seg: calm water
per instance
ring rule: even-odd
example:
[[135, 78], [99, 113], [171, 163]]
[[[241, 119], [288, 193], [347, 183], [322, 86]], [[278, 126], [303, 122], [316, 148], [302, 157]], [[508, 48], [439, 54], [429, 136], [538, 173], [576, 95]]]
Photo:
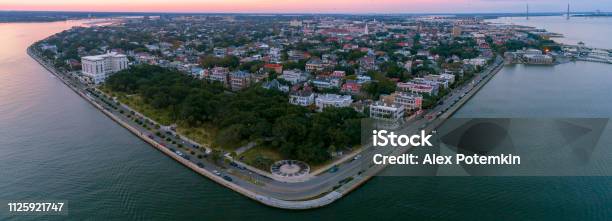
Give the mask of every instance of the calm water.
[[[594, 219], [605, 220], [612, 216], [612, 179], [597, 177], [542, 178], [434, 177], [429, 178], [377, 177], [353, 193], [328, 207], [316, 210], [295, 212], [269, 208], [247, 199], [192, 172], [150, 147], [113, 122], [80, 98], [34, 62], [25, 53], [25, 48], [34, 41], [70, 27], [73, 23], [60, 22], [41, 24], [0, 24], [0, 146], [0, 200], [27, 200], [46, 199], [69, 200], [69, 217], [8, 217], [0, 212], [0, 220], [121, 220], [177, 220], [181, 219], [222, 220], [336, 220], [475, 219]], [[471, 101], [460, 111], [459, 116], [541, 116], [547, 113], [563, 116], [612, 115], [612, 105], [609, 101], [612, 66], [587, 63], [574, 63], [552, 68], [513, 67], [505, 69]], [[597, 103], [592, 99], [602, 99], [604, 104]]]
[[612, 17], [573, 17], [568, 20], [561, 16], [542, 16], [540, 17], [532, 17], [528, 20], [523, 17], [507, 17], [491, 20], [493, 22], [528, 26], [542, 28], [552, 32], [564, 34], [564, 38], [554, 39], [557, 41], [568, 44], [576, 44], [582, 40], [587, 46], [612, 49], [612, 42], [610, 41], [612, 34]]

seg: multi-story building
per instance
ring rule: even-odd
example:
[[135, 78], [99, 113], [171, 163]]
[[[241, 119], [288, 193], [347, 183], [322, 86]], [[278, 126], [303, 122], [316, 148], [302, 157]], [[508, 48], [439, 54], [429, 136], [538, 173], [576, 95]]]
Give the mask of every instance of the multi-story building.
[[471, 59], [464, 59], [463, 62], [465, 64], [469, 64], [475, 66], [482, 66], [486, 65], [487, 61], [486, 59], [482, 58], [473, 58]]
[[269, 70], [271, 70], [278, 74], [283, 73], [283, 65], [281, 64], [269, 63], [264, 65], [264, 69]]
[[[280, 83], [277, 79], [272, 79], [274, 80], [270, 81], [263, 82], [262, 87], [271, 90], [276, 90], [284, 92], [289, 92], [290, 90], [289, 85], [285, 85]], [[314, 101], [314, 96], [313, 98], [313, 103]]]
[[446, 81], [451, 85], [455, 82], [455, 78], [456, 78], [454, 74], [448, 73], [442, 73], [441, 75], [440, 73], [439, 79]]
[[542, 51], [535, 49], [528, 49], [526, 50], [519, 50], [515, 52], [508, 52], [504, 53], [505, 60], [507, 64], [517, 63], [536, 64], [547, 64], [549, 65], [554, 63], [554, 58], [550, 55], [541, 53]]
[[319, 78], [311, 80], [312, 85], [318, 89], [327, 89], [336, 88], [340, 87], [340, 83], [341, 83], [340, 79], [332, 78]]
[[270, 61], [270, 62], [274, 63], [278, 63], [281, 62], [281, 49], [276, 47], [271, 47], [269, 51]]
[[346, 76], [346, 72], [344, 71], [337, 71], [339, 70], [332, 72], [331, 76], [330, 74], [331, 77], [340, 78], [344, 78]]
[[381, 101], [378, 101], [370, 105], [370, 116], [372, 119], [389, 122], [396, 123], [400, 122], [404, 116], [405, 108], [403, 105], [391, 104], [387, 104]]
[[221, 57], [219, 58], [225, 57], [227, 53], [227, 49], [225, 48], [214, 48], [213, 51], [214, 56], [217, 57]]
[[292, 84], [296, 84], [308, 80], [308, 74], [305, 73], [300, 70], [296, 69], [292, 70], [286, 70], [281, 73], [283, 74], [278, 77], [281, 78], [292, 83]]
[[305, 56], [303, 51], [292, 50], [288, 52], [288, 57], [290, 61], [292, 61], [296, 62], [300, 60], [305, 59]]
[[528, 64], [552, 64], [554, 63], [554, 59], [553, 57], [549, 55], [537, 54], [525, 54], [523, 57], [525, 63]]
[[229, 69], [224, 67], [214, 67], [210, 72], [208, 76], [208, 80], [221, 82], [222, 83], [227, 86], [228, 80]]
[[374, 56], [367, 56], [359, 59], [359, 67], [365, 70], [377, 70], [378, 66], [377, 68], [375, 61], [376, 60]]
[[302, 21], [296, 20], [291, 20], [289, 24], [291, 27], [298, 27], [302, 26]]
[[324, 66], [320, 59], [312, 59], [308, 61], [305, 66], [305, 71], [313, 73], [311, 72], [322, 71], [324, 68]]
[[421, 109], [422, 105], [423, 97], [417, 94], [405, 93], [401, 92], [399, 93], [395, 93], [394, 96], [394, 102], [392, 103], [399, 105], [404, 106], [406, 110], [417, 110]]
[[460, 37], [462, 34], [462, 30], [460, 26], [455, 25], [452, 29], [452, 36], [455, 37]]
[[353, 101], [350, 95], [327, 94], [321, 94], [316, 97], [315, 101], [317, 108], [318, 111], [323, 111], [325, 108], [330, 107], [349, 107]]
[[437, 74], [432, 74], [424, 76], [424, 79], [430, 81], [436, 81], [445, 88], [447, 88], [454, 83], [455, 79], [455, 76], [452, 74], [442, 73], [444, 74], [435, 75]]
[[371, 77], [366, 75], [357, 75], [357, 83], [362, 84], [367, 83], [371, 81]]
[[402, 92], [421, 93], [425, 93], [431, 95], [436, 95], [438, 91], [438, 87], [433, 85], [421, 82], [416, 82], [412, 81], [410, 82], [404, 82], [406, 83], [401, 82], [397, 83], [397, 87], [398, 91]]
[[107, 77], [114, 73], [128, 68], [128, 60], [126, 55], [111, 52], [106, 54], [91, 56], [81, 57], [82, 71], [82, 75], [89, 77], [96, 85], [105, 81]]
[[354, 81], [347, 81], [346, 83], [342, 85], [341, 91], [347, 93], [356, 94], [360, 93], [362, 87], [361, 86], [361, 85]]
[[236, 72], [232, 72], [230, 75], [230, 83], [231, 89], [235, 91], [243, 89], [249, 86], [251, 82], [251, 74], [243, 71], [238, 71]]
[[314, 104], [315, 100], [315, 95], [313, 92], [305, 90], [299, 90], [301, 91], [292, 92], [289, 97], [289, 102], [294, 105], [307, 106]]

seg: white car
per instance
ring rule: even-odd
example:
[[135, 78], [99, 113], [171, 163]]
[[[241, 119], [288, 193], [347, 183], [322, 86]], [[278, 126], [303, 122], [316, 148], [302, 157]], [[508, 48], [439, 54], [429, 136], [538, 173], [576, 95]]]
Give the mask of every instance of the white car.
[[213, 173], [216, 175], [221, 176], [221, 173], [219, 171], [215, 170], [213, 170]]
[[180, 156], [184, 156], [185, 155], [181, 152], [177, 151], [175, 151], [176, 154]]

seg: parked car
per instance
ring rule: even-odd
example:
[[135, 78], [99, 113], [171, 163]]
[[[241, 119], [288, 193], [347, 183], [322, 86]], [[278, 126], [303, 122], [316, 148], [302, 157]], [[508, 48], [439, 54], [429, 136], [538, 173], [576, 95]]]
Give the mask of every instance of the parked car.
[[232, 178], [226, 175], [227, 176], [223, 176], [224, 179], [230, 182], [234, 181], [232, 179]]
[[204, 164], [200, 162], [199, 161], [196, 165], [201, 168], [204, 168]]
[[174, 150], [176, 151], [174, 151], [177, 155], [181, 156], [185, 156], [184, 155], [182, 152]]
[[219, 171], [215, 170], [213, 170], [213, 173], [216, 175], [221, 176], [221, 173]]

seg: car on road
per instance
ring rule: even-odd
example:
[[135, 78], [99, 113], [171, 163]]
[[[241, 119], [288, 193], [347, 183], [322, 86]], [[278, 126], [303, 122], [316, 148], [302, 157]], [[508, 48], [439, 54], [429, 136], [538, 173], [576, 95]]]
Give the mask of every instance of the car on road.
[[204, 168], [204, 164], [200, 162], [199, 161], [196, 165], [201, 168]]
[[328, 170], [329, 171], [327, 172], [334, 173], [338, 171], [338, 167], [336, 166], [334, 166]]
[[226, 175], [227, 176], [223, 176], [223, 179], [228, 180], [226, 181], [232, 182], [233, 181], [232, 178]]
[[213, 173], [218, 176], [221, 176], [221, 173], [219, 171], [215, 170], [213, 170]]
[[361, 155], [356, 155], [353, 159], [353, 160], [357, 160], [361, 158]]

